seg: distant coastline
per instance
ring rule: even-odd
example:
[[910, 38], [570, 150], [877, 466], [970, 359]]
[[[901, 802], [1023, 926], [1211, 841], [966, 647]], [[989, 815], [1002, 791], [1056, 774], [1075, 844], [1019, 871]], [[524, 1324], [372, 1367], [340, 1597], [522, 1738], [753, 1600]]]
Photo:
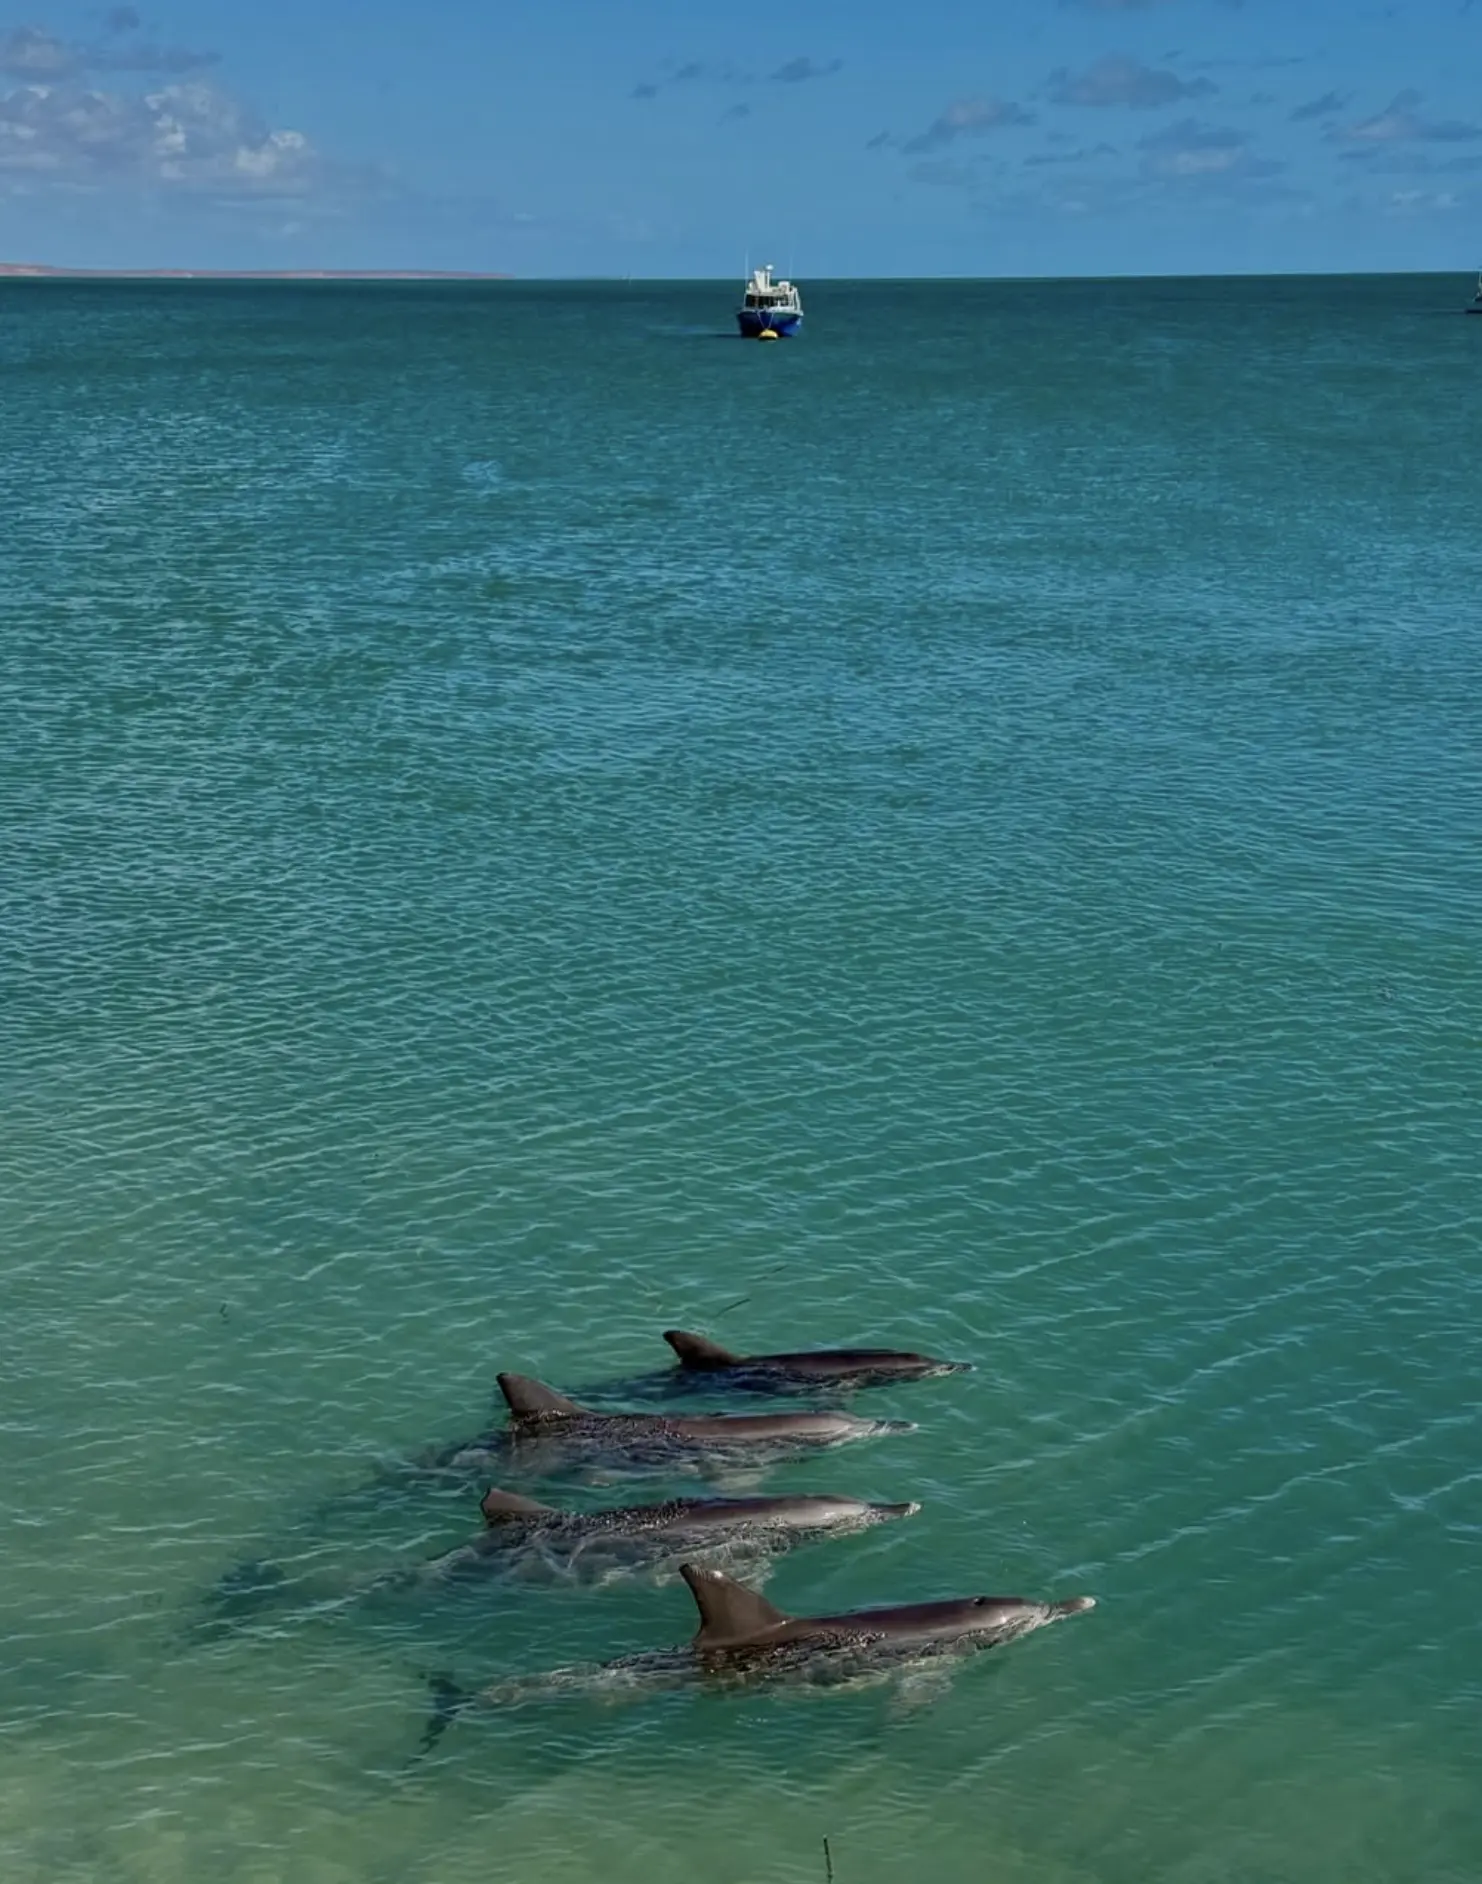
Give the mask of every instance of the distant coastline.
[[155, 268], [105, 269], [89, 268], [69, 268], [36, 263], [0, 262], [0, 279], [94, 279], [139, 280], [170, 279], [240, 281], [495, 281], [511, 279], [508, 275], [470, 271], [365, 269], [361, 270], [311, 269], [277, 270], [254, 270]]

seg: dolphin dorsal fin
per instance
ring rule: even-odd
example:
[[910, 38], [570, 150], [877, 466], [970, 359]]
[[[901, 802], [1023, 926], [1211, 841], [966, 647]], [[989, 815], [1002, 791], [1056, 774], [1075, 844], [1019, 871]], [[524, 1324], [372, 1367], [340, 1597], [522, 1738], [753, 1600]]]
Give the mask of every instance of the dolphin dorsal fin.
[[517, 1519], [553, 1515], [553, 1508], [523, 1496], [497, 1488], [490, 1488], [483, 1497], [480, 1509], [487, 1525], [493, 1527], [501, 1523]]
[[538, 1381], [517, 1374], [500, 1373], [498, 1383], [513, 1417], [518, 1420], [531, 1420], [550, 1417], [569, 1417], [579, 1415], [584, 1410]]
[[762, 1636], [792, 1620], [757, 1593], [716, 1570], [685, 1563], [680, 1570], [693, 1595], [700, 1615], [700, 1627], [694, 1639], [697, 1647], [719, 1646]]
[[675, 1352], [682, 1366], [697, 1369], [706, 1369], [737, 1365], [741, 1358], [718, 1344], [700, 1335], [682, 1331], [668, 1330], [662, 1336]]

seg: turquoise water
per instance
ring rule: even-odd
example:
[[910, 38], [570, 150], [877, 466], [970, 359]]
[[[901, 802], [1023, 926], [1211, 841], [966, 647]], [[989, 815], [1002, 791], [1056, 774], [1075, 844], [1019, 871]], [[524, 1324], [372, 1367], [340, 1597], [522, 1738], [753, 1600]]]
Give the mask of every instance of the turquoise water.
[[[463, 1884], [467, 1881], [823, 1884], [826, 1836], [837, 1883], [1182, 1884], [1474, 1879], [1482, 1867], [1478, 1171], [1482, 1169], [1482, 489], [1474, 426], [1482, 333], [1457, 282], [1379, 280], [808, 288], [809, 334], [771, 349], [726, 340], [732, 292], [720, 287], [270, 288], [15, 285], [1, 297], [0, 1210], [5, 1390], [0, 1405], [0, 1868], [8, 1884]], [[921, 1429], [777, 1471], [769, 1485], [923, 1501], [919, 1517], [784, 1559], [767, 1593], [795, 1611], [984, 1591], [1099, 1597], [1096, 1612], [963, 1667], [945, 1698], [668, 1696], [623, 1709], [575, 1703], [461, 1721], [419, 1762], [429, 1669], [469, 1682], [681, 1641], [692, 1621], [682, 1588], [484, 1589], [462, 1598], [276, 1611], [203, 1632], [204, 1593], [254, 1556], [362, 1571], [466, 1537], [475, 1501], [447, 1492], [346, 1512], [376, 1461], [475, 1431], [503, 1367], [581, 1390], [662, 1365], [675, 1324], [749, 1348], [884, 1339], [977, 1361], [977, 1372], [861, 1401]]]

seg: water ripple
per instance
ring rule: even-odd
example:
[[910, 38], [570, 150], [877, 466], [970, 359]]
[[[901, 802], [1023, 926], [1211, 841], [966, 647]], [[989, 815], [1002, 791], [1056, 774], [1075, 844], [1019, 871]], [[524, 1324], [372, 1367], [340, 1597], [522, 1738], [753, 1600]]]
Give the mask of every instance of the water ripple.
[[[900, 288], [910, 349], [843, 319], [781, 360], [674, 338], [669, 300], [511, 287], [506, 298], [67, 291], [6, 306], [7, 744], [0, 781], [0, 1224], [6, 1278], [0, 1832], [7, 1877], [433, 1882], [483, 1877], [818, 1880], [829, 1835], [841, 1884], [901, 1876], [1061, 1883], [1476, 1876], [1478, 1854], [1464, 1733], [1482, 1692], [1476, 1577], [1478, 1049], [1474, 357], [1375, 298], [1422, 289], [1143, 285], [1081, 291]], [[965, 1667], [946, 1698], [694, 1699], [467, 1724], [411, 1766], [436, 1669], [475, 1679], [680, 1642], [693, 1622], [676, 1588], [482, 1589], [467, 1600], [348, 1603], [321, 1594], [469, 1536], [477, 1488], [384, 1482], [387, 1464], [488, 1429], [501, 1367], [616, 1405], [678, 1324], [750, 1349], [891, 1340], [976, 1360], [976, 1373], [868, 1399], [921, 1431], [777, 1471], [775, 1485], [923, 1502], [919, 1519], [780, 1562], [768, 1593], [800, 1610], [991, 1589], [1098, 1595], [1095, 1617]], [[264, 1561], [301, 1580], [307, 1598], [204, 1627], [221, 1578]], [[803, 503], [737, 474], [734, 438], [787, 437]]]

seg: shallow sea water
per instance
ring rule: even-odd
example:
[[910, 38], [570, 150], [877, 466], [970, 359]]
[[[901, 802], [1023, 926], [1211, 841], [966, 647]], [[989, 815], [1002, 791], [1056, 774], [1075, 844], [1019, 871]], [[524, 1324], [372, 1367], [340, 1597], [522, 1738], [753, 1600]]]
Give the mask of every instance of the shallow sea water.
[[[728, 287], [7, 286], [0, 294], [0, 713], [0, 1511], [0, 1872], [9, 1884], [457, 1884], [476, 1879], [824, 1884], [826, 1836], [837, 1884], [1255, 1884], [1474, 1879], [1482, 1871], [1478, 1172], [1482, 1169], [1482, 486], [1473, 425], [1482, 323], [1459, 320], [1456, 283], [1416, 280], [815, 286], [803, 339], [764, 349], [728, 339]], [[476, 1529], [476, 1495], [449, 1489], [348, 1508], [378, 1462], [487, 1425], [501, 1367], [591, 1393], [665, 1362], [668, 1325], [753, 1348], [886, 1340], [976, 1361], [974, 1374], [860, 1399], [921, 1429], [778, 1470], [767, 1485], [923, 1501], [919, 1517], [783, 1559], [767, 1594], [799, 1612], [975, 1592], [1098, 1596], [1097, 1611], [961, 1667], [948, 1696], [675, 1696], [462, 1719], [419, 1761], [431, 1671], [474, 1682], [681, 1641], [693, 1625], [683, 1588], [511, 1589], [327, 1608], [298, 1604], [203, 1631], [211, 1586], [254, 1557], [363, 1574]]]

